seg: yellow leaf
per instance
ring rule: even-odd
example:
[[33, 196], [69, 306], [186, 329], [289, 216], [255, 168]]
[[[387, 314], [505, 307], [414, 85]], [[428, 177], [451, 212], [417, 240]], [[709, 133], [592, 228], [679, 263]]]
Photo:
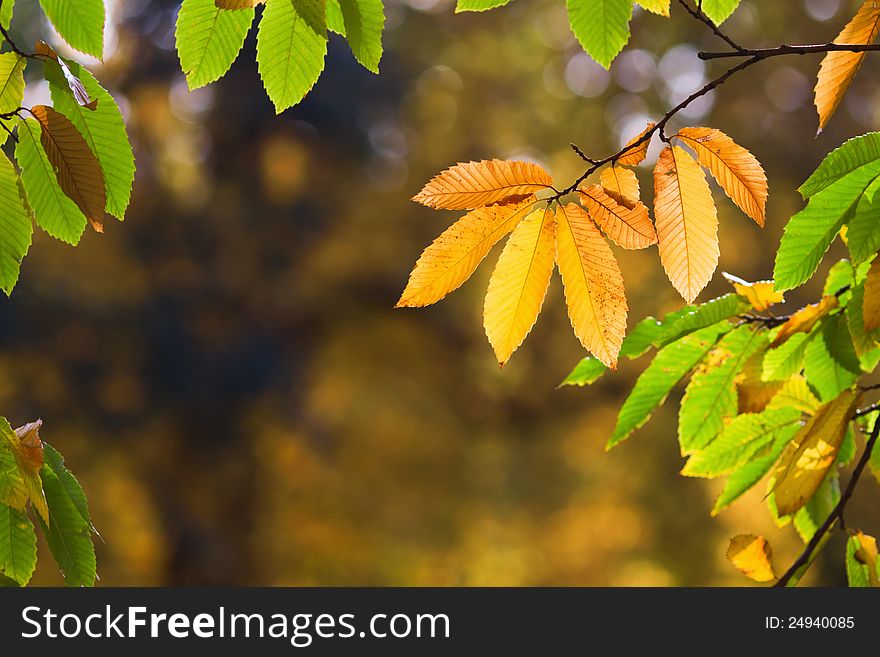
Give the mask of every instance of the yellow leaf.
[[820, 407], [794, 437], [783, 453], [774, 473], [776, 484], [774, 489], [777, 508], [780, 516], [790, 515], [802, 508], [818, 489], [834, 462], [860, 396], [854, 390], [847, 390], [832, 401]]
[[765, 538], [753, 535], [738, 535], [731, 538], [726, 556], [731, 563], [745, 575], [756, 582], [767, 582], [777, 579], [771, 564], [772, 550]]
[[865, 281], [864, 290], [864, 300], [863, 311], [865, 332], [869, 334], [874, 331], [880, 328], [880, 256], [872, 262]]
[[542, 208], [534, 211], [515, 228], [499, 259], [490, 280], [484, 307], [484, 325], [487, 336], [502, 367], [523, 341], [537, 319], [547, 290], [554, 265], [556, 253], [554, 213], [550, 209]]
[[[860, 67], [866, 53], [838, 52], [830, 52], [825, 55], [821, 64], [815, 89], [815, 104], [819, 117], [819, 132], [825, 127], [836, 110]], [[840, 44], [869, 44], [874, 42], [880, 28], [880, 4], [875, 0], [865, 0], [855, 16], [845, 27], [833, 42]]]
[[472, 274], [494, 244], [515, 228], [517, 223], [528, 213], [535, 201], [533, 196], [521, 202], [480, 208], [467, 213], [445, 231], [429, 246], [424, 250], [411, 274], [407, 285], [396, 307], [417, 307], [433, 304], [462, 285]]
[[826, 295], [817, 303], [808, 305], [793, 313], [780, 329], [770, 346], [771, 349], [778, 347], [796, 333], [803, 332], [807, 333], [814, 327], [816, 323], [839, 305], [838, 297], [831, 295]]
[[556, 223], [558, 258], [558, 265], [563, 282], [568, 313], [575, 333], [585, 348], [611, 369], [616, 369], [617, 358], [626, 329], [627, 309], [623, 279], [617, 263], [609, 246], [587, 214], [576, 204], [571, 203], [565, 207], [558, 207]]
[[811, 415], [819, 408], [820, 402], [810, 390], [808, 384], [803, 376], [796, 374], [783, 383], [782, 388], [773, 398], [766, 407], [770, 409], [791, 407], [800, 410], [805, 413]]
[[447, 169], [432, 179], [412, 200], [432, 208], [443, 209], [473, 209], [515, 197], [530, 194], [552, 186], [552, 177], [541, 167], [534, 163], [519, 161], [486, 160], [478, 162], [461, 163]]
[[96, 232], [103, 233], [103, 222], [106, 197], [104, 177], [99, 162], [78, 130], [67, 117], [48, 106], [36, 105], [29, 111], [41, 126], [41, 142], [48, 158], [55, 169], [58, 182], [65, 194], [76, 203]]
[[656, 232], [649, 216], [647, 207], [639, 202], [631, 209], [619, 204], [598, 185], [592, 185], [579, 191], [582, 203], [595, 223], [604, 231], [609, 238], [620, 246], [627, 249], [638, 249], [645, 248], [657, 242]]
[[784, 294], [775, 290], [774, 282], [771, 280], [752, 282], [747, 282], [733, 275], [726, 272], [722, 272], [723, 277], [730, 282], [738, 295], [744, 297], [752, 306], [757, 312], [762, 312], [768, 309], [775, 304], [784, 302]]
[[649, 122], [645, 130], [625, 145], [626, 152], [616, 161], [618, 164], [634, 166], [640, 164], [646, 157], [650, 141], [650, 137], [631, 149], [630, 147], [637, 143], [649, 132], [657, 125], [653, 122]]
[[779, 381], [766, 382], [761, 379], [764, 353], [762, 349], [748, 359], [736, 379], [736, 385], [738, 405], [738, 413], [758, 413], [764, 410], [782, 389], [785, 382]]
[[635, 174], [632, 170], [616, 166], [604, 168], [600, 175], [600, 182], [605, 192], [621, 205], [631, 209], [640, 201], [639, 181]]
[[637, 4], [648, 11], [662, 16], [669, 17], [670, 7], [671, 0], [638, 0]]
[[768, 187], [766, 175], [758, 160], [747, 150], [736, 144], [730, 137], [716, 129], [701, 127], [681, 129], [676, 136], [695, 151], [700, 164], [708, 169], [721, 187], [736, 205], [763, 228], [765, 221], [765, 209], [768, 192]]
[[854, 537], [858, 540], [859, 547], [854, 556], [856, 560], [868, 567], [868, 574], [870, 583], [872, 587], [880, 587], [880, 576], [878, 576], [878, 549], [876, 539], [857, 530]]
[[3, 432], [15, 459], [18, 470], [27, 492], [27, 496], [33, 507], [48, 525], [49, 520], [48, 508], [42, 486], [40, 474], [43, 458], [43, 448], [38, 433], [39, 427], [43, 424], [39, 419], [16, 429], [12, 432]]
[[708, 283], [714, 272], [719, 258], [718, 229], [717, 215], [709, 187], [702, 170], [695, 160], [679, 146], [665, 148], [661, 153], [654, 171], [655, 201], [655, 213], [661, 262], [671, 282], [687, 302], [691, 303]]

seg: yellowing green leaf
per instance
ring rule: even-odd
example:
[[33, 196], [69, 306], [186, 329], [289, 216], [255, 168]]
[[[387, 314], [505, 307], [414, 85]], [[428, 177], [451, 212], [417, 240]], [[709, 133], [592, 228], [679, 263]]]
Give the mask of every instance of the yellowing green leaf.
[[749, 578], [757, 582], [766, 582], [777, 579], [771, 564], [772, 550], [765, 538], [753, 535], [737, 535], [731, 539], [726, 555], [733, 565]]
[[853, 587], [880, 587], [880, 561], [878, 561], [878, 551], [876, 539], [872, 536], [867, 535], [859, 530], [849, 537], [847, 545], [847, 556], [846, 567], [849, 585]]
[[667, 17], [669, 16], [671, 0], [637, 0], [637, 4], [646, 10], [659, 15]]
[[759, 312], [765, 311], [775, 304], [784, 302], [784, 296], [782, 292], [776, 291], [773, 281], [759, 281], [750, 283], [733, 275], [726, 272], [722, 272], [723, 277], [732, 284], [737, 294], [745, 298], [751, 305], [753, 309]]
[[787, 321], [783, 324], [770, 345], [771, 349], [778, 347], [796, 333], [809, 333], [818, 321], [824, 317], [832, 310], [838, 307], [839, 303], [837, 297], [828, 294], [818, 302], [804, 307], [793, 313]]
[[864, 328], [866, 333], [870, 333], [880, 328], [880, 258], [873, 260], [864, 283], [864, 294], [863, 317]]

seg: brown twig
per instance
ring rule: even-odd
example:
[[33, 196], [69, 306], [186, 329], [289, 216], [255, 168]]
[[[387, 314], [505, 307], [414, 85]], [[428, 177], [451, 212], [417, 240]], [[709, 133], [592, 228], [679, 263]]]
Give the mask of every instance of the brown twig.
[[[814, 553], [824, 537], [838, 520], [842, 521], [845, 508], [852, 495], [861, 476], [870, 459], [873, 450], [880, 434], [880, 419], [877, 420], [866, 443], [864, 451], [854, 469], [851, 477], [837, 504], [813, 535], [804, 550], [786, 572], [779, 579], [773, 587], [786, 587], [798, 572], [802, 568], [810, 563]], [[869, 410], [864, 408], [865, 413], [880, 409], [880, 407]], [[855, 412], [854, 417], [859, 417], [859, 411]]]
[[784, 44], [776, 47], [751, 49], [743, 48], [731, 51], [711, 52], [699, 52], [698, 57], [702, 60], [711, 60], [724, 58], [747, 57], [756, 57], [761, 60], [773, 57], [787, 55], [797, 55], [818, 54], [832, 52], [847, 52], [860, 53], [880, 50], [880, 44], [848, 44], [826, 43], [824, 44], [814, 44], [794, 45]]

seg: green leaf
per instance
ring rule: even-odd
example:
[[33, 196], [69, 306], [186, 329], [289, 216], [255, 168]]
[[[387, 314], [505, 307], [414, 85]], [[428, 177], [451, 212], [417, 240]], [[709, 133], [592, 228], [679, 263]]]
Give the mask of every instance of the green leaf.
[[800, 427], [802, 414], [799, 410], [791, 408], [764, 409], [761, 413], [748, 413], [739, 415], [726, 425], [716, 439], [705, 448], [691, 456], [682, 471], [682, 475], [712, 478], [729, 473], [741, 467], [757, 456], [764, 456], [778, 439], [790, 440]]
[[823, 320], [820, 333], [807, 346], [804, 359], [804, 370], [807, 380], [823, 402], [828, 402], [834, 399], [844, 391], [851, 387], [860, 375], [860, 365], [843, 315], [838, 313]]
[[813, 537], [815, 533], [828, 516], [840, 499], [839, 476], [835, 473], [831, 473], [822, 483], [811, 499], [800, 509], [794, 514], [793, 523], [796, 530], [804, 544], [808, 543]]
[[45, 465], [41, 471], [49, 512], [49, 526], [38, 516], [38, 521], [45, 535], [51, 552], [65, 579], [65, 584], [72, 587], [93, 586], [96, 578], [96, 565], [94, 549], [91, 538], [91, 527], [77, 508], [64, 486], [51, 468]]
[[93, 531], [87, 499], [81, 485], [71, 472], [65, 467], [63, 457], [50, 445], [44, 442], [44, 455], [45, 463], [57, 477], [60, 484], [66, 494], [82, 517]]
[[345, 25], [341, 7], [338, 0], [327, 0], [326, 7], [326, 18], [328, 30], [345, 38]]
[[603, 363], [594, 357], [586, 357], [580, 361], [572, 371], [560, 385], [561, 386], [575, 385], [580, 386], [590, 385], [600, 378], [604, 374], [607, 369]]
[[731, 318], [749, 309], [749, 304], [734, 293], [730, 293], [696, 306], [688, 306], [665, 316], [662, 323], [662, 329], [654, 340], [655, 346], [662, 347], [700, 329], [714, 324], [722, 320]]
[[768, 449], [752, 459], [748, 461], [732, 472], [726, 481], [723, 489], [716, 501], [712, 511], [713, 516], [718, 514], [761, 480], [776, 462], [783, 451], [790, 441], [791, 437], [786, 431], [780, 431], [774, 438]]
[[[23, 512], [26, 508], [28, 497], [28, 489], [22, 477], [14, 454], [5, 440], [0, 439], [0, 503], [11, 506]], [[10, 426], [6, 418], [0, 418], [0, 432]]]
[[512, 0], [458, 0], [455, 11], [456, 13], [472, 11], [480, 12], [503, 6], [509, 3]]
[[627, 43], [630, 35], [629, 24], [633, 9], [633, 0], [566, 0], [570, 25], [573, 33], [586, 52], [600, 65], [608, 69], [614, 59]]
[[33, 230], [32, 223], [23, 199], [18, 177], [11, 162], [4, 155], [0, 153], [0, 288], [9, 296], [18, 279], [21, 261], [27, 253], [30, 245]]
[[719, 434], [726, 420], [737, 414], [737, 398], [735, 379], [748, 359], [768, 342], [766, 332], [759, 332], [744, 324], [728, 333], [708, 355], [705, 363], [694, 375], [687, 388], [680, 407], [678, 429], [678, 436], [682, 454], [689, 454], [704, 448]]
[[15, 0], [4, 0], [0, 9], [0, 24], [4, 29], [8, 29], [10, 25], [13, 16], [13, 12], [15, 4]]
[[135, 171], [135, 161], [121, 112], [113, 96], [103, 88], [89, 71], [74, 62], [68, 62], [69, 69], [82, 83], [92, 100], [98, 103], [93, 111], [80, 105], [74, 97], [57, 63], [47, 60], [44, 67], [46, 78], [49, 83], [53, 104], [56, 110], [65, 115], [77, 128], [96, 157], [104, 174], [106, 194], [106, 211], [119, 219], [123, 219], [130, 200]]
[[861, 369], [866, 372], [873, 371], [880, 362], [880, 347], [878, 347], [877, 338], [878, 331], [873, 331], [870, 335], [865, 332], [863, 311], [864, 303], [864, 279], [853, 287], [851, 297], [845, 310], [847, 324], [853, 344], [861, 365]]
[[703, 11], [716, 25], [720, 25], [733, 13], [740, 3], [740, 0], [702, 0], [702, 7]]
[[877, 547], [875, 539], [860, 532], [856, 532], [849, 537], [846, 548], [846, 569], [848, 582], [850, 587], [875, 587], [880, 586], [880, 559], [877, 555]]
[[280, 113], [301, 101], [317, 81], [323, 69], [327, 48], [326, 17], [324, 4], [318, 0], [268, 0], [260, 24], [257, 43], [257, 55], [258, 69], [268, 95], [275, 107], [276, 113]]
[[853, 265], [848, 259], [842, 259], [834, 264], [830, 269], [825, 281], [823, 289], [823, 295], [834, 295], [843, 288], [853, 285]]
[[22, 105], [25, 85], [23, 73], [26, 65], [26, 60], [13, 52], [0, 53], [0, 113], [12, 113]]
[[875, 255], [880, 247], [880, 200], [877, 195], [880, 190], [880, 177], [874, 179], [861, 196], [856, 206], [855, 211], [848, 223], [847, 234], [848, 247], [854, 262], [859, 263]]
[[344, 31], [352, 52], [359, 63], [372, 72], [378, 73], [383, 50], [382, 45], [382, 35], [385, 19], [383, 5], [381, 0], [338, 0], [343, 19]]
[[254, 10], [250, 8], [231, 11], [217, 8], [213, 0], [184, 0], [178, 16], [175, 38], [182, 71], [184, 72], [190, 90], [204, 86], [219, 79], [226, 74], [239, 54], [254, 18]]
[[762, 362], [762, 381], [783, 381], [802, 370], [804, 356], [807, 345], [813, 334], [795, 333], [788, 340], [778, 347], [767, 351]]
[[62, 38], [72, 47], [82, 52], [103, 59], [103, 42], [105, 18], [104, 0], [39, 0], [47, 16]]
[[0, 572], [22, 586], [26, 585], [35, 570], [37, 556], [36, 551], [36, 537], [33, 525], [25, 513], [4, 504], [0, 504]]
[[54, 169], [48, 159], [41, 143], [41, 129], [39, 123], [33, 119], [19, 121], [18, 137], [19, 141], [16, 148], [16, 159], [21, 169], [21, 178], [30, 206], [33, 210], [37, 224], [52, 236], [70, 244], [77, 244], [87, 223], [86, 217], [73, 201], [64, 193], [59, 184]]
[[880, 161], [873, 170], [867, 167], [859, 169], [839, 179], [833, 184], [810, 198], [806, 207], [791, 218], [786, 226], [776, 257], [774, 279], [778, 290], [783, 291], [799, 286], [812, 276], [829, 246], [855, 207], [858, 200], [868, 186], [880, 173]]
[[714, 346], [720, 336], [724, 335], [731, 328], [729, 323], [724, 321], [693, 333], [661, 349], [650, 364], [640, 376], [620, 410], [616, 427], [606, 447], [609, 449], [629, 437], [634, 430], [640, 427], [649, 419], [655, 408], [662, 404], [674, 386], [698, 364]]
[[874, 132], [850, 139], [826, 156], [816, 170], [798, 190], [805, 200], [815, 195], [844, 177], [866, 167], [877, 172], [871, 178], [879, 174], [878, 163], [880, 159], [880, 133]]

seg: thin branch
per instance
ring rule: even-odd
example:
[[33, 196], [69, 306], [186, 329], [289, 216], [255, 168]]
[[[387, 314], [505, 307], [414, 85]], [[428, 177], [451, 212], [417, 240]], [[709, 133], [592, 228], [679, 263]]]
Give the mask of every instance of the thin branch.
[[827, 43], [823, 44], [815, 44], [793, 45], [784, 44], [776, 47], [751, 49], [741, 48], [732, 51], [710, 52], [699, 52], [698, 56], [702, 61], [725, 58], [746, 57], [756, 57], [762, 60], [773, 57], [787, 55], [799, 55], [816, 54], [832, 52], [847, 52], [860, 53], [880, 50], [880, 44], [848, 44]]
[[839, 519], [842, 523], [845, 508], [852, 495], [861, 476], [870, 459], [873, 450], [880, 434], [880, 419], [875, 424], [861, 456], [854, 469], [851, 477], [837, 504], [813, 535], [804, 550], [791, 566], [779, 579], [773, 587], [786, 587], [798, 572], [802, 568], [810, 563], [814, 553], [826, 534]]
[[691, 7], [689, 3], [684, 0], [679, 0], [679, 3], [696, 19], [704, 23], [712, 30], [715, 35], [724, 41], [740, 54], [746, 50], [730, 37], [721, 31], [709, 17], [705, 13], [702, 9], [702, 3], [699, 1], [696, 8]]

